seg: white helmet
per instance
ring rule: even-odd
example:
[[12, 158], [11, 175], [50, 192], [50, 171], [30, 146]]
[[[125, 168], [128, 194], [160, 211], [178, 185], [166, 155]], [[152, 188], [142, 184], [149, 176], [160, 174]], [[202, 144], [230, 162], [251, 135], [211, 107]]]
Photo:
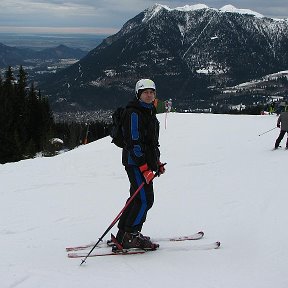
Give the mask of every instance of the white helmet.
[[140, 79], [136, 84], [135, 89], [136, 97], [139, 98], [139, 90], [152, 89], [156, 91], [156, 87], [154, 82], [152, 80], [148, 79]]

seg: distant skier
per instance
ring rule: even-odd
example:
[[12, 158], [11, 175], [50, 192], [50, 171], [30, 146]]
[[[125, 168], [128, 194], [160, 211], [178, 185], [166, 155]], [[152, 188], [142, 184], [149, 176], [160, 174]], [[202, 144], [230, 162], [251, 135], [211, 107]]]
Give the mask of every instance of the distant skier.
[[[288, 111], [283, 111], [285, 112], [281, 112], [280, 116], [278, 118], [277, 123], [277, 127], [281, 129], [278, 138], [276, 140], [275, 145], [275, 149], [277, 149], [285, 134], [287, 132], [288, 135]], [[286, 148], [287, 150], [288, 148], [288, 137], [287, 135]]]
[[142, 226], [146, 219], [147, 211], [152, 207], [154, 200], [153, 182], [154, 172], [161, 174], [165, 172], [164, 166], [160, 161], [160, 155], [158, 137], [159, 139], [159, 123], [156, 117], [156, 110], [153, 104], [156, 96], [156, 90], [155, 83], [149, 79], [142, 79], [137, 82], [135, 87], [136, 99], [127, 104], [122, 127], [125, 145], [122, 152], [122, 163], [125, 167], [130, 183], [130, 195], [131, 197], [143, 181], [145, 184], [135, 198], [123, 213], [120, 218], [118, 225], [119, 230], [116, 237], [117, 241], [126, 249], [133, 248], [138, 248], [147, 250], [151, 249], [155, 249], [159, 246], [151, 242], [150, 237], [141, 235]]
[[172, 99], [168, 99], [170, 100], [165, 101], [165, 109], [167, 113], [171, 112], [172, 106]]

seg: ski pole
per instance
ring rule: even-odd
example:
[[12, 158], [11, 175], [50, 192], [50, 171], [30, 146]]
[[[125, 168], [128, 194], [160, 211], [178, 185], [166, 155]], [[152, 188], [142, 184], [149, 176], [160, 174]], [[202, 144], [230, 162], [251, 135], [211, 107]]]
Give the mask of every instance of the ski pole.
[[269, 132], [277, 128], [278, 127], [275, 127], [271, 129], [260, 134], [257, 136], [260, 136]]
[[144, 183], [143, 181], [134, 193], [126, 203], [126, 204], [116, 217], [105, 231], [102, 236], [101, 236], [97, 242], [92, 248], [90, 251], [82, 261], [80, 265], [81, 266], [86, 260], [92, 252], [96, 247], [102, 240], [106, 235], [113, 227], [120, 218], [120, 217], [122, 214], [130, 204], [139, 192], [143, 187], [145, 185], [145, 181]]
[[[92, 248], [82, 261], [80, 265], [80, 266], [84, 263], [85, 263], [87, 259], [92, 252], [96, 247], [102, 240], [113, 227], [117, 222], [120, 218], [122, 214], [130, 204], [145, 184], [144, 180], [126, 203], [125, 205], [116, 217], [109, 226], [98, 240], [97, 242]], [[157, 171], [154, 176], [152, 180], [157, 176], [159, 176], [159, 171]], [[163, 163], [162, 166], [166, 165], [168, 163]]]

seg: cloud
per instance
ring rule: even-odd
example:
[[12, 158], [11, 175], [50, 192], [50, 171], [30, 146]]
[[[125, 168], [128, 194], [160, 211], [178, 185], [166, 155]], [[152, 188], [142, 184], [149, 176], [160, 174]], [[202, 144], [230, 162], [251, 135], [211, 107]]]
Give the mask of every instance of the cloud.
[[84, 34], [103, 35], [109, 35], [117, 33], [119, 29], [112, 28], [108, 27], [109, 28], [101, 27], [103, 28], [83, 27], [34, 27], [18, 26], [14, 27], [8, 26], [0, 26], [0, 33], [2, 32], [17, 33], [30, 33], [35, 34], [33, 33], [39, 34], [44, 33], [57, 34], [61, 33], [62, 34]]
[[134, 4], [138, 1], [126, 0], [114, 0], [96, 1], [86, 0], [82, 1], [78, 0], [63, 1], [59, 0], [36, 0], [1, 0], [0, 5], [0, 26], [24, 26], [57, 27], [61, 26], [68, 27], [72, 26], [87, 27], [109, 27], [114, 29], [119, 28], [128, 20], [146, 8], [147, 2], [145, 5], [143, 0], [137, 2], [143, 2], [140, 7]]
[[2, 0], [0, 4], [0, 25], [6, 25], [37, 26], [78, 26], [97, 26], [104, 27], [105, 23], [102, 24], [102, 18], [108, 15], [101, 14], [101, 10], [93, 5], [86, 4], [79, 1], [80, 3], [67, 2], [61, 1], [49, 1], [13, 0]]
[[33, 15], [33, 13], [44, 14], [52, 14], [56, 16], [64, 13], [65, 16], [73, 15], [77, 15], [77, 12], [80, 16], [85, 15], [92, 15], [94, 12], [94, 6], [85, 5], [77, 3], [68, 2], [60, 1], [44, 1], [38, 0], [40, 1], [22, 0], [2, 0], [0, 4], [1, 14], [7, 13], [8, 12], [15, 15]]
[[[179, 1], [169, 0], [164, 1], [158, 0], [65, 0], [0, 0], [0, 26], [9, 28], [7, 26], [16, 27], [80, 27], [103, 28], [120, 29], [124, 23], [145, 9], [157, 3], [169, 6], [173, 8], [191, 4], [190, 0], [177, 0]], [[218, 9], [227, 4], [231, 4], [238, 8], [244, 8], [253, 10], [269, 17], [280, 18], [288, 18], [288, 1], [278, 0], [205, 0], [205, 4], [211, 7]]]

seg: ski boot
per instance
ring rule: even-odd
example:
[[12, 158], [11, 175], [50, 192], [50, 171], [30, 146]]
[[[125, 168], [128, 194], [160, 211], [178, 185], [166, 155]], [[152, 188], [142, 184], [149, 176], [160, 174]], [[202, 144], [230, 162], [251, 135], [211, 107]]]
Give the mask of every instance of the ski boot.
[[131, 249], [150, 250], [156, 250], [159, 246], [159, 244], [151, 242], [150, 238], [144, 236], [139, 232], [131, 233], [125, 232], [122, 243], [121, 244], [124, 250], [125, 249]]

